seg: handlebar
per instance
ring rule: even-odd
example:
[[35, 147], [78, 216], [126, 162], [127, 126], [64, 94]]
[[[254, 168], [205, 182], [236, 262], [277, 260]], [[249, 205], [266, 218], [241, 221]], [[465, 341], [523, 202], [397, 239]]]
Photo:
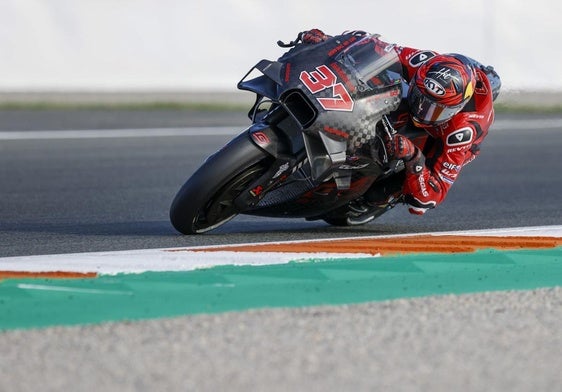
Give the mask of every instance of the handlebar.
[[288, 43], [284, 43], [283, 41], [279, 40], [277, 41], [277, 45], [283, 48], [288, 48], [296, 46], [299, 42], [302, 42], [302, 37], [304, 33], [305, 32], [299, 32], [295, 40], [291, 41]]

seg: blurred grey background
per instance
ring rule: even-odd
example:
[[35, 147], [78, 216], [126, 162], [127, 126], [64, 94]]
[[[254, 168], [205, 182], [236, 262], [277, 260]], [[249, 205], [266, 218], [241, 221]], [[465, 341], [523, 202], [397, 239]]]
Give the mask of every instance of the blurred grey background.
[[352, 4], [336, 0], [310, 1], [287, 0], [279, 4], [254, 0], [209, 0], [205, 2], [178, 0], [3, 0], [0, 4], [0, 102], [48, 99], [75, 102], [128, 102], [161, 101], [172, 102], [209, 101], [244, 102], [253, 98], [236, 93], [236, 84], [249, 68], [262, 58], [276, 59], [284, 51], [275, 44], [278, 39], [289, 41], [300, 31], [317, 27], [332, 35], [351, 29], [360, 29], [380, 34], [389, 42], [443, 52], [461, 52], [496, 67], [503, 80], [503, 100], [515, 98], [535, 102], [538, 93], [546, 103], [561, 104], [562, 78], [558, 70], [562, 55], [556, 43], [562, 41], [562, 27], [557, 21], [562, 12], [562, 3], [545, 0], [537, 0], [532, 3], [506, 0], [473, 0], [469, 1], [425, 0], [400, 0], [389, 2], [357, 1]]

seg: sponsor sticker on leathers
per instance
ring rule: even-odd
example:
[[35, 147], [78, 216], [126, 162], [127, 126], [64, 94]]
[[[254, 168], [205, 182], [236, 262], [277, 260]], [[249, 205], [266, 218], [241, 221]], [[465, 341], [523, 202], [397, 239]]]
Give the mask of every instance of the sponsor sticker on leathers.
[[468, 144], [472, 142], [473, 138], [473, 130], [469, 127], [465, 127], [454, 132], [447, 137], [447, 146], [456, 146]]
[[415, 53], [413, 57], [409, 60], [409, 64], [413, 67], [417, 67], [424, 63], [424, 62], [428, 60], [436, 55], [434, 52], [430, 51], [420, 51], [416, 53]]

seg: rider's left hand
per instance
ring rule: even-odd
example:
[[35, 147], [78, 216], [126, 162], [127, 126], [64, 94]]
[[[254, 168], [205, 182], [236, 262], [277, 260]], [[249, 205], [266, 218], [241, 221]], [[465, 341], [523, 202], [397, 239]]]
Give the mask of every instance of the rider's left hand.
[[306, 31], [302, 33], [302, 42], [306, 44], [316, 44], [325, 41], [329, 38], [329, 36], [319, 29], [314, 28], [314, 29]]

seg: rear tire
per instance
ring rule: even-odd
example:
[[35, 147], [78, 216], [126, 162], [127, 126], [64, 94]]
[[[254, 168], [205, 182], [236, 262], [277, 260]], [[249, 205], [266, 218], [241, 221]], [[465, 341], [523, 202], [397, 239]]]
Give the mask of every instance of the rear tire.
[[175, 229], [184, 234], [192, 234], [203, 233], [215, 229], [233, 218], [240, 212], [233, 202], [235, 198], [268, 169], [270, 164], [269, 155], [252, 143], [247, 134], [243, 133], [233, 140], [221, 150], [207, 160], [188, 180], [181, 188], [174, 199], [170, 208], [170, 220]]
[[372, 218], [370, 213], [364, 216], [370, 218], [363, 221], [359, 219], [350, 219], [349, 217], [350, 211], [348, 206], [344, 206], [334, 211], [327, 216], [323, 217], [323, 220], [330, 225], [339, 227], [358, 226], [366, 224], [371, 222], [386, 212], [388, 210], [385, 208], [380, 208], [377, 210], [372, 212]]
[[350, 226], [350, 225], [347, 219], [347, 216], [340, 216], [338, 217], [334, 217], [324, 218], [323, 220], [327, 223], [333, 226], [343, 227]]

